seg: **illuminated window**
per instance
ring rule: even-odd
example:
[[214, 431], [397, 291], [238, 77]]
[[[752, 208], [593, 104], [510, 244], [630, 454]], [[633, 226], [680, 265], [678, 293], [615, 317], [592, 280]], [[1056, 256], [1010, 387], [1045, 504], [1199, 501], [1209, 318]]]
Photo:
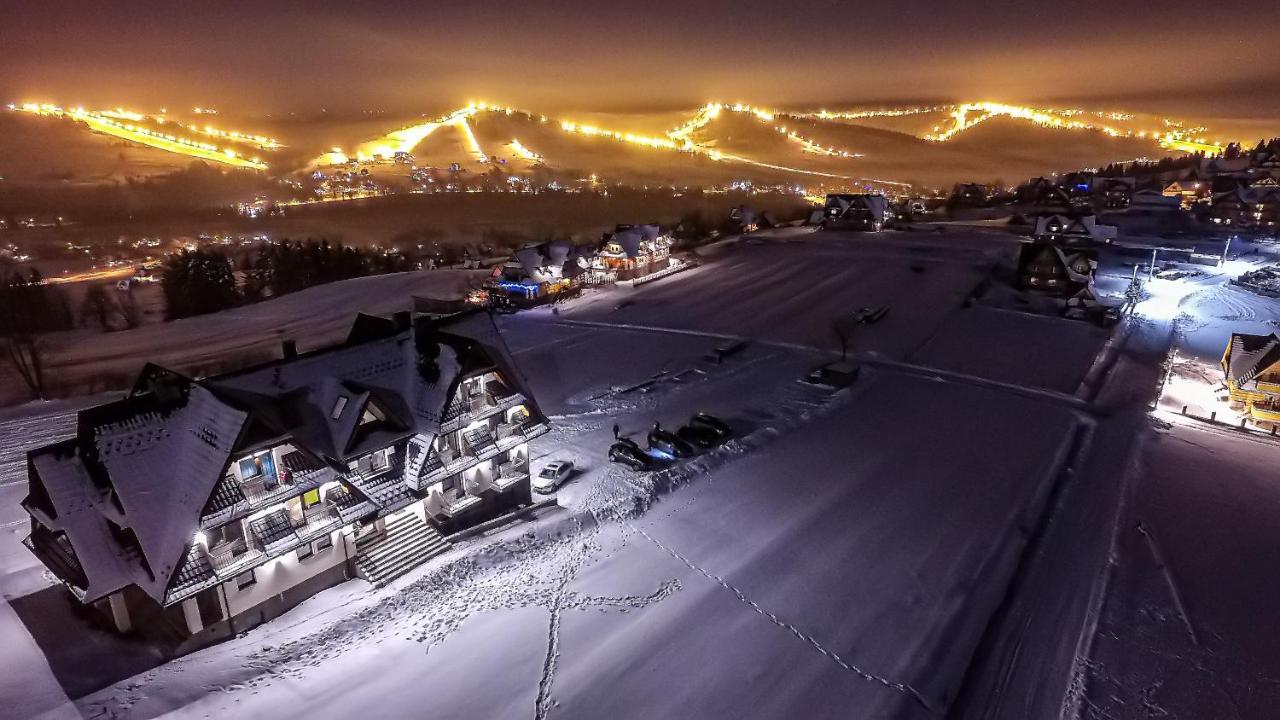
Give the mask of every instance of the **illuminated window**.
[[320, 503], [321, 500], [319, 488], [308, 491], [302, 495], [303, 507], [311, 507]]

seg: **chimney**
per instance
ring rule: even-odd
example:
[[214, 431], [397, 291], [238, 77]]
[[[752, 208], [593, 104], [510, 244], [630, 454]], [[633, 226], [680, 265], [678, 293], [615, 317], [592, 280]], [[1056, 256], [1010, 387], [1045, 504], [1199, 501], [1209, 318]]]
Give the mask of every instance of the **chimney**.
[[285, 359], [293, 358], [297, 356], [298, 352], [297, 351], [296, 341], [290, 339], [290, 340], [282, 340], [282, 357]]

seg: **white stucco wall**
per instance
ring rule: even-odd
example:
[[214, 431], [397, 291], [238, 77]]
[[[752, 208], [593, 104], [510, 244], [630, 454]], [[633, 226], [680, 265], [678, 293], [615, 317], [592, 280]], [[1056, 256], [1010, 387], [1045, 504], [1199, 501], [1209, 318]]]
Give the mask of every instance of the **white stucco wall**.
[[260, 566], [255, 569], [256, 583], [241, 590], [237, 589], [237, 581], [233, 579], [223, 583], [230, 615], [237, 615], [309, 579], [345, 562], [348, 555], [354, 556], [355, 550], [346, 533], [336, 530], [331, 533], [333, 544], [330, 548], [316, 552], [301, 561], [297, 559], [297, 551], [291, 551]]

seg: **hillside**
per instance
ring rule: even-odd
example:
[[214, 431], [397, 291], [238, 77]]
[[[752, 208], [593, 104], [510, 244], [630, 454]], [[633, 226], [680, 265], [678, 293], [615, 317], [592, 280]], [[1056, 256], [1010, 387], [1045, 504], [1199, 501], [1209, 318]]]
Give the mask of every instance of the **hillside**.
[[[1050, 172], [1186, 151], [1211, 151], [1226, 140], [1205, 125], [1154, 116], [978, 103], [902, 109], [783, 111], [713, 103], [688, 112], [578, 113], [555, 118], [527, 110], [476, 103], [439, 115], [386, 115], [249, 118], [218, 116], [213, 127], [201, 119], [116, 110], [90, 111], [46, 105], [14, 106], [0, 118], [0, 168], [8, 186], [43, 188], [101, 184], [174, 172], [202, 163], [237, 173], [244, 168], [281, 181], [315, 170], [326, 172], [353, 159], [391, 185], [407, 186], [410, 166], [390, 163], [394, 152], [410, 152], [416, 165], [444, 172], [454, 164], [467, 172], [526, 176], [540, 183], [577, 181], [594, 176], [607, 183], [709, 187], [740, 181], [804, 186], [813, 192], [864, 184], [871, 180], [939, 187], [966, 180], [1018, 179]], [[1254, 135], [1266, 132], [1259, 123], [1216, 120], [1213, 127]]]

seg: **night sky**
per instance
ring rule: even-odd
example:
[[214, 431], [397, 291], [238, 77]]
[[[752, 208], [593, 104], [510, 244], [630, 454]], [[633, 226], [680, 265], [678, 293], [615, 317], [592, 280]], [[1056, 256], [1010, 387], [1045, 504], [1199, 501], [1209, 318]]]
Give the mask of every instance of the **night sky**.
[[1160, 4], [1089, 0], [1070, 3], [901, 0], [877, 3], [691, 2], [444, 2], [375, 0], [289, 2], [32, 2], [8, 0], [0, 20], [0, 99], [145, 106], [201, 104], [248, 112], [440, 108], [477, 97], [546, 111], [686, 108], [711, 98], [776, 105], [918, 100], [1084, 101], [1093, 106], [1263, 117], [1280, 113], [1280, 15], [1266, 3], [1166, 0]]

